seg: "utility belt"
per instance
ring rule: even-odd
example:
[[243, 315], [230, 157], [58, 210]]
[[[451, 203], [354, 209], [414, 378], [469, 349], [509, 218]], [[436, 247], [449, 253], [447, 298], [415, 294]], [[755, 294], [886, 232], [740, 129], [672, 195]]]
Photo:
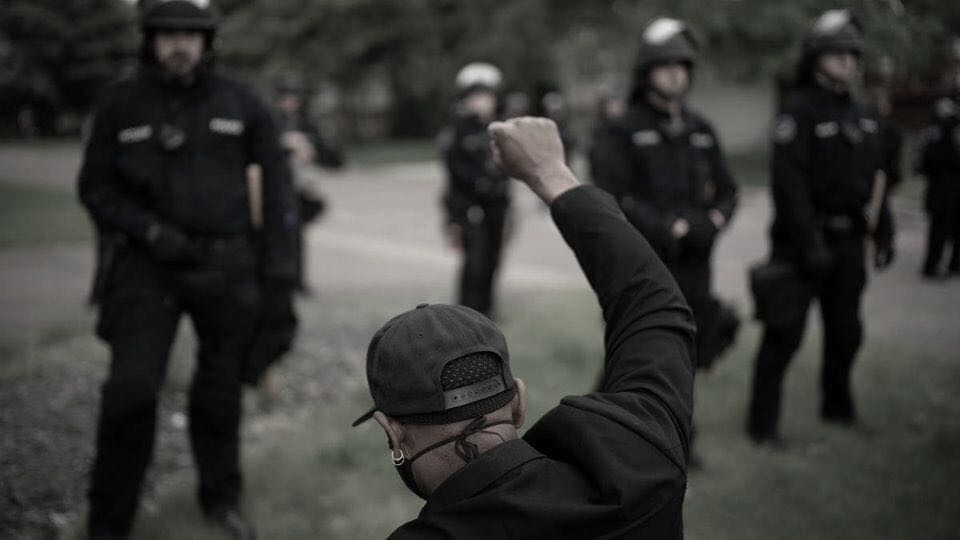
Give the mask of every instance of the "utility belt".
[[252, 240], [250, 236], [245, 234], [225, 236], [203, 236], [191, 235], [189, 239], [195, 251], [201, 258], [214, 257], [226, 253], [235, 251], [252, 245]]

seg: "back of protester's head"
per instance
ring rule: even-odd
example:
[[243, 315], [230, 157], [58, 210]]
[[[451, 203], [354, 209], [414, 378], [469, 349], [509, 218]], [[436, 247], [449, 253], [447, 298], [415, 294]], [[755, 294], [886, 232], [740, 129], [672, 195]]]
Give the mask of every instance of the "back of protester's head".
[[354, 422], [355, 426], [369, 419], [375, 411], [380, 411], [402, 423], [436, 425], [455, 423], [491, 413], [507, 405], [517, 393], [517, 386], [509, 368], [509, 356], [504, 336], [490, 319], [478, 312], [464, 306], [440, 304], [423, 304], [389, 320], [372, 338], [367, 351], [367, 375], [370, 392], [374, 402], [373, 408]]
[[651, 69], [656, 66], [668, 63], [679, 62], [685, 65], [691, 74], [699, 55], [700, 47], [699, 42], [692, 29], [684, 22], [676, 19], [663, 17], [656, 19], [646, 26], [641, 35], [641, 41], [633, 71], [633, 90], [630, 97], [632, 102], [645, 91], [649, 84], [648, 75]]
[[814, 73], [820, 56], [825, 53], [836, 53], [849, 52], [858, 57], [862, 57], [864, 45], [862, 28], [860, 22], [849, 10], [843, 9], [826, 10], [814, 20], [804, 34], [801, 46], [801, 57], [797, 67], [796, 79], [798, 84], [812, 82]]
[[209, 0], [140, 0], [137, 7], [139, 24], [143, 35], [143, 42], [141, 54], [144, 61], [153, 62], [155, 58], [152, 44], [154, 35], [159, 31], [166, 30], [201, 31], [204, 35], [205, 46], [208, 52], [212, 52], [215, 34], [218, 26], [217, 15]]

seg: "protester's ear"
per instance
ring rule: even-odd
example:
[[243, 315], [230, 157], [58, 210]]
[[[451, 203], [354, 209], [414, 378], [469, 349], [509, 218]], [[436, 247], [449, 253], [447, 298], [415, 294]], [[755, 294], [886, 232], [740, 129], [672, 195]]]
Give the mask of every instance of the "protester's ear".
[[373, 415], [374, 420], [378, 422], [384, 430], [388, 438], [391, 449], [400, 448], [405, 436], [405, 431], [402, 424], [384, 413], [380, 411], [376, 411]]
[[525, 384], [520, 378], [514, 378], [517, 386], [517, 393], [513, 399], [512, 412], [512, 419], [515, 428], [520, 429], [523, 425], [526, 412], [526, 399], [525, 401], [526, 388]]

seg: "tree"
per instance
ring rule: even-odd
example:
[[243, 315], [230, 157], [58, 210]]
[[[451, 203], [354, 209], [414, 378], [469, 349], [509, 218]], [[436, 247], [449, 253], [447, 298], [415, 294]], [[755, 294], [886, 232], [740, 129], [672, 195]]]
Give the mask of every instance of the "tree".
[[78, 117], [88, 111], [105, 84], [115, 77], [123, 62], [133, 55], [135, 44], [132, 9], [127, 2], [116, 0], [6, 0], [0, 10], [0, 108], [0, 132], [10, 133], [25, 121], [24, 115], [32, 116], [34, 126], [41, 135], [55, 134], [59, 131], [58, 121], [69, 115]]

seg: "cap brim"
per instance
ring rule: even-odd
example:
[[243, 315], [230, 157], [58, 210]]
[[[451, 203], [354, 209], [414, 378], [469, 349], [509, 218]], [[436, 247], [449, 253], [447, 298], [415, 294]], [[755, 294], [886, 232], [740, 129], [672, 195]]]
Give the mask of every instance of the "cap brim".
[[357, 419], [352, 423], [352, 427], [355, 427], [362, 423], [363, 423], [370, 419], [376, 411], [376, 407], [372, 407], [369, 411], [365, 413]]

